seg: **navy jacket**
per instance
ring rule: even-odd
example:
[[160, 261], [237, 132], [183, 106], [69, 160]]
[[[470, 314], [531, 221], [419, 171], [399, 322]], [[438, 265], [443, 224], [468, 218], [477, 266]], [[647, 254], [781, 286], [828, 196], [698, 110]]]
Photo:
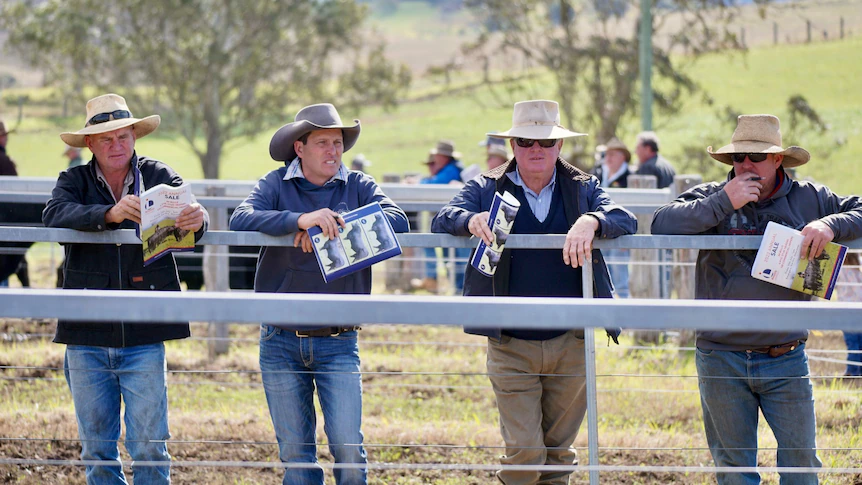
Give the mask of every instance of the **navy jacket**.
[[[585, 173], [560, 158], [556, 162], [557, 176], [567, 221], [570, 227], [584, 213], [598, 218], [600, 225], [597, 237], [608, 239], [636, 232], [637, 220], [633, 214], [621, 206], [615, 204], [599, 185], [598, 179]], [[432, 232], [443, 232], [459, 236], [471, 236], [467, 226], [471, 217], [490, 208], [495, 192], [514, 191], [514, 184], [505, 174], [515, 170], [517, 161], [514, 159], [496, 168], [488, 171], [468, 182], [458, 195], [436, 215], [432, 222]], [[469, 264], [466, 269], [464, 296], [508, 296], [510, 250], [504, 249], [500, 262], [493, 278], [485, 277]], [[594, 273], [594, 295], [600, 298], [613, 298], [613, 288], [608, 271], [600, 251], [595, 248], [592, 252], [592, 261]], [[502, 329], [478, 329], [465, 327], [465, 332], [500, 339]], [[608, 333], [616, 342], [620, 329], [609, 329]]]
[[[256, 231], [275, 236], [284, 236], [299, 231], [298, 220], [302, 214], [326, 207], [337, 212], [346, 212], [377, 201], [386, 215], [395, 232], [409, 232], [409, 225], [405, 213], [386, 196], [371, 176], [358, 171], [349, 171], [347, 183], [337, 180], [320, 187], [311, 187], [307, 180], [295, 178], [284, 180], [287, 169], [287, 164], [261, 178], [245, 201], [239, 205], [230, 218], [230, 229], [238, 231]], [[298, 293], [366, 294], [371, 292], [371, 271], [370, 267], [326, 283], [313, 253], [304, 253], [301, 248], [266, 246], [261, 249], [254, 285], [255, 292]], [[317, 328], [328, 326], [323, 321]]]
[[[143, 250], [140, 244], [65, 244], [64, 288], [75, 289], [161, 290], [180, 291], [180, 286], [176, 264], [172, 255], [160, 258], [145, 268], [143, 264]], [[45, 226], [95, 232], [99, 231], [136, 228], [135, 222], [126, 220], [119, 224], [105, 224], [105, 214], [115, 203], [108, 187], [97, 179], [95, 157], [87, 164], [61, 171], [56, 185], [42, 215]], [[139, 323], [84, 321], [72, 321], [60, 319], [54, 341], [67, 344], [112, 347], [129, 347], [188, 337], [190, 333], [188, 323]], [[134, 154], [130, 162], [138, 165], [145, 190], [160, 184], [179, 186], [183, 182], [180, 176], [163, 162]], [[204, 226], [194, 235], [197, 242], [207, 229], [209, 217], [205, 210]]]

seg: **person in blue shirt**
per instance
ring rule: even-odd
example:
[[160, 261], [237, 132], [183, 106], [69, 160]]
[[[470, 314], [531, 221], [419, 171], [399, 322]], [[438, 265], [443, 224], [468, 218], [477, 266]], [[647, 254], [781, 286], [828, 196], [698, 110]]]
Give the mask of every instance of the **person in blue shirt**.
[[[379, 204], [395, 232], [408, 232], [409, 226], [405, 213], [386, 196], [370, 175], [347, 169], [342, 162], [342, 154], [352, 148], [359, 137], [360, 122], [345, 126], [333, 104], [318, 104], [301, 108], [293, 123], [286, 124], [275, 133], [270, 144], [270, 156], [284, 165], [264, 176], [231, 216], [230, 230], [256, 231], [275, 236], [294, 234], [294, 247], [265, 247], [261, 249], [254, 285], [255, 292], [353, 294], [370, 294], [372, 278], [370, 266], [329, 282], [324, 280], [314, 255], [307, 229], [319, 226], [327, 238], [334, 240], [346, 225], [341, 214], [374, 202]], [[324, 316], [326, 309], [321, 307], [321, 324], [303, 327], [289, 326], [275, 322], [262, 322], [260, 337], [260, 365], [264, 389], [279, 446], [279, 459], [286, 463], [317, 463], [316, 442], [316, 417], [313, 396], [316, 387], [324, 421], [330, 451], [336, 463], [367, 463], [361, 429], [362, 393], [357, 327], [332, 325]], [[321, 466], [286, 469], [283, 483], [325, 484]], [[366, 468], [360, 467], [335, 469], [334, 473], [337, 484], [366, 484]]]

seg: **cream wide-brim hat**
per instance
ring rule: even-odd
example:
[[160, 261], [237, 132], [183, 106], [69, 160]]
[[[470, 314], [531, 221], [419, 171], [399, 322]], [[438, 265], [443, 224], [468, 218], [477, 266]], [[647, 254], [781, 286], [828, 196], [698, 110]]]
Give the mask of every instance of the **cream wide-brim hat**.
[[738, 153], [751, 153], [780, 154], [784, 156], [782, 167], [791, 168], [803, 165], [810, 160], [810, 152], [798, 146], [791, 146], [787, 148], [782, 148], [782, 139], [779, 119], [772, 115], [764, 115], [739, 115], [738, 124], [732, 136], [731, 143], [713, 151], [711, 145], [706, 149], [709, 155], [720, 162], [732, 166], [731, 154]]
[[85, 140], [86, 136], [109, 132], [131, 126], [135, 129], [135, 139], [140, 139], [156, 130], [160, 123], [160, 116], [154, 115], [139, 119], [132, 116], [128, 118], [114, 119], [100, 124], [86, 125], [93, 116], [103, 113], [111, 113], [119, 110], [130, 111], [124, 98], [116, 94], [111, 93], [95, 97], [87, 102], [86, 109], [85, 127], [77, 132], [69, 132], [61, 133], [60, 138], [68, 145], [78, 148], [83, 148], [87, 146]]
[[503, 132], [485, 134], [494, 138], [522, 138], [538, 140], [547, 139], [560, 139], [587, 135], [585, 133], [573, 132], [563, 127], [560, 123], [559, 105], [556, 101], [542, 100], [531, 100], [514, 103], [512, 128]]

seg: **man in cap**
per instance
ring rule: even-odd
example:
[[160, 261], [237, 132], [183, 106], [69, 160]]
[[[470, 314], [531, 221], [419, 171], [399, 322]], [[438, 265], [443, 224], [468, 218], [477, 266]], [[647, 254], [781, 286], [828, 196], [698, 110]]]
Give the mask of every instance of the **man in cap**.
[[[72, 394], [82, 447], [81, 459], [110, 462], [104, 466], [86, 465], [87, 483], [126, 483], [119, 457], [120, 418], [121, 400], [125, 405], [126, 447], [134, 462], [165, 462], [164, 466], [133, 466], [135, 483], [170, 483], [170, 467], [166, 441], [170, 436], [168, 428], [165, 341], [190, 336], [188, 323], [74, 321], [61, 319], [58, 323], [54, 342], [67, 344], [65, 356], [66, 377]], [[93, 232], [135, 228], [140, 222], [141, 203], [136, 193], [160, 184], [179, 186], [184, 180], [165, 163], [137, 154], [135, 148], [136, 140], [154, 132], [161, 119], [156, 115], [140, 119], [134, 117], [123, 98], [115, 94], [104, 94], [88, 101], [84, 128], [75, 132], [61, 133], [61, 140], [73, 147], [88, 147], [93, 155], [90, 163], [62, 171], [42, 215], [45, 226]], [[173, 257], [157, 259], [144, 269], [142, 244], [65, 244], [64, 289], [181, 290]], [[209, 216], [199, 204], [191, 203], [176, 219], [177, 228], [194, 231], [196, 241], [205, 233]]]
[[[631, 154], [626, 145], [617, 138], [613, 136], [605, 145], [601, 145], [603, 156], [599, 165], [594, 167], [591, 173], [599, 179], [603, 188], [627, 188], [627, 179], [630, 174], [629, 165]], [[617, 295], [622, 298], [629, 298], [629, 273], [628, 269], [629, 253], [628, 249], [608, 249], [606, 252], [609, 270]]]
[[639, 160], [639, 164], [636, 173], [638, 175], [653, 175], [657, 177], [657, 188], [664, 188], [670, 186], [673, 182], [676, 173], [672, 165], [663, 157], [659, 153], [659, 139], [655, 132], [650, 131], [646, 131], [637, 135], [637, 139], [635, 152]]
[[67, 145], [63, 155], [68, 158], [69, 162], [67, 168], [72, 168], [81, 165], [84, 163], [81, 156], [81, 148]]
[[486, 147], [486, 161], [489, 170], [497, 167], [509, 160], [510, 156], [506, 147], [506, 139], [493, 137], [493, 133], [478, 144], [482, 146]]
[[372, 166], [372, 162], [366, 158], [363, 154], [360, 153], [353, 157], [350, 169], [356, 171], [362, 172], [366, 172], [368, 167]]
[[[594, 237], [611, 238], [636, 232], [636, 218], [628, 211], [612, 202], [595, 178], [581, 171], [560, 157], [564, 139], [584, 135], [561, 127], [558, 104], [550, 100], [520, 101], [514, 105], [513, 128], [491, 136], [508, 139], [515, 155], [512, 160], [469, 181], [457, 196], [437, 214], [432, 223], [432, 231], [462, 236], [476, 236], [490, 246], [494, 238], [489, 225], [489, 211], [495, 192], [509, 191], [522, 203], [512, 225], [512, 234], [567, 234], [561, 257], [558, 250], [504, 249], [494, 277], [487, 277], [468, 265], [464, 289], [464, 295], [582, 297], [582, 266], [592, 263], [595, 276], [596, 297], [612, 298], [612, 285], [600, 251], [592, 248]], [[577, 457], [572, 446], [586, 411], [584, 329], [558, 330], [543, 328], [541, 322], [525, 322], [525, 327], [517, 329], [464, 328], [466, 332], [488, 336], [487, 368], [499, 408], [501, 433], [507, 446], [503, 465], [544, 465], [571, 466]], [[568, 484], [569, 471], [538, 471], [500, 470], [496, 476], [505, 484]], [[608, 334], [616, 341], [618, 330]]]
[[[371, 176], [347, 169], [342, 163], [342, 154], [353, 147], [360, 135], [360, 122], [345, 126], [333, 104], [318, 104], [301, 108], [293, 122], [282, 126], [273, 136], [270, 145], [270, 157], [285, 164], [261, 178], [250, 194], [231, 216], [230, 230], [258, 231], [275, 236], [295, 234], [294, 247], [262, 247], [254, 287], [256, 292], [354, 294], [369, 294], [372, 288], [370, 267], [329, 282], [324, 281], [313, 252], [307, 230], [315, 226], [322, 228], [324, 238], [335, 239], [345, 224], [340, 214], [374, 202], [379, 203], [395, 232], [408, 232], [409, 226], [406, 215], [382, 191]], [[361, 426], [362, 392], [356, 326], [334, 326], [326, 317], [326, 309], [321, 309], [321, 324], [305, 327], [268, 323], [261, 324], [260, 363], [264, 388], [279, 447], [279, 458], [286, 463], [316, 463], [316, 423], [313, 394], [317, 388], [330, 450], [336, 463], [366, 463]], [[283, 483], [324, 484], [324, 473], [319, 466], [286, 470]], [[361, 467], [335, 469], [336, 482], [340, 484], [366, 483], [366, 470]]]
[[[762, 235], [769, 220], [799, 230], [803, 233], [802, 257], [812, 259], [818, 256], [827, 242], [852, 240], [862, 237], [862, 201], [856, 196], [842, 198], [823, 186], [791, 179], [786, 169], [806, 164], [811, 156], [804, 149], [794, 146], [783, 149], [778, 117], [769, 115], [742, 115], [729, 144], [713, 152], [711, 146], [706, 150], [716, 160], [732, 167], [726, 181], [701, 184], [683, 193], [675, 200], [656, 211], [652, 227], [652, 234], [719, 235]], [[716, 322], [713, 330], [697, 332], [696, 364], [707, 440], [717, 467], [756, 467], [758, 414], [762, 412], [778, 443], [777, 464], [781, 467], [819, 467], [821, 463], [816, 454], [814, 403], [805, 346], [808, 332], [803, 330], [765, 331], [722, 330], [721, 322]], [[776, 300], [807, 301], [810, 295], [759, 280], [749, 276], [756, 251], [700, 250], [696, 266], [696, 299]], [[759, 483], [760, 477], [756, 472], [734, 473], [717, 473], [719, 484]], [[816, 473], [781, 473], [781, 483], [808, 484], [818, 483]]]

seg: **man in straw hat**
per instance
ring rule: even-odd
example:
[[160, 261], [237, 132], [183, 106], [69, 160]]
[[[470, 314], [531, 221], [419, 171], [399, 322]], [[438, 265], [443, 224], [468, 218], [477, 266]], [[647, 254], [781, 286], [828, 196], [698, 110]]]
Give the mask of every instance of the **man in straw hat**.
[[[599, 179], [603, 188], [627, 188], [627, 178], [631, 173], [629, 169], [629, 162], [631, 158], [631, 154], [626, 145], [616, 137], [612, 137], [606, 144], [600, 145], [603, 155], [600, 163], [591, 170], [591, 174]], [[617, 295], [622, 298], [629, 298], [629, 278], [628, 263], [630, 258], [628, 249], [609, 249], [604, 253], [607, 257], [608, 266]], [[601, 152], [597, 146], [596, 153]]]
[[[105, 466], [86, 465], [87, 483], [126, 483], [119, 457], [117, 442], [120, 436], [121, 400], [125, 405], [126, 447], [134, 462], [165, 462], [164, 466], [133, 466], [135, 483], [170, 483], [170, 459], [165, 440], [169, 439], [164, 341], [190, 336], [188, 323], [70, 321], [61, 319], [58, 323], [54, 342], [67, 344], [65, 359], [66, 376], [72, 394], [82, 447], [81, 459], [110, 462]], [[156, 115], [140, 119], [133, 117], [123, 97], [106, 93], [87, 102], [84, 129], [59, 135], [69, 146], [89, 148], [93, 155], [89, 163], [62, 171], [43, 213], [43, 221], [46, 226], [94, 232], [135, 228], [140, 222], [141, 203], [136, 193], [160, 184], [181, 186], [183, 179], [165, 163], [137, 154], [135, 150], [136, 140], [154, 132], [161, 119]], [[133, 244], [69, 244], [65, 245], [64, 288], [78, 289], [181, 290], [174, 258], [161, 258], [144, 268], [142, 244]], [[199, 204], [193, 203], [176, 218], [177, 227], [195, 232], [196, 241], [205, 233], [209, 216]]]
[[[602, 255], [592, 244], [594, 237], [611, 238], [636, 232], [636, 218], [628, 211], [612, 202], [595, 178], [579, 170], [559, 157], [565, 139], [585, 135], [561, 127], [558, 103], [535, 99], [514, 104], [513, 128], [491, 136], [507, 139], [514, 152], [512, 160], [469, 181], [457, 196], [437, 214], [432, 223], [432, 231], [480, 238], [489, 246], [495, 238], [489, 226], [489, 211], [495, 192], [511, 192], [521, 203], [512, 227], [512, 234], [565, 234], [566, 238], [561, 259], [559, 250], [503, 249], [494, 277], [485, 277], [471, 265], [467, 267], [464, 295], [582, 297], [582, 266], [593, 264], [597, 297], [611, 298], [613, 289]], [[520, 329], [488, 329], [464, 328], [467, 332], [488, 337], [487, 368], [499, 407], [501, 432], [506, 444], [506, 455], [502, 460], [503, 465], [544, 465], [571, 466], [577, 457], [572, 446], [586, 411], [584, 329], [552, 329], [541, 326], [543, 322], [526, 322]], [[506, 469], [498, 472], [497, 477], [505, 484], [566, 484], [571, 471], [527, 471]], [[613, 330], [608, 333], [615, 341], [619, 331]], [[573, 327], [586, 322], [570, 322]]]
[[[277, 130], [270, 143], [270, 157], [284, 165], [261, 178], [250, 194], [231, 216], [231, 230], [259, 231], [276, 237], [295, 233], [295, 247], [262, 247], [254, 287], [256, 292], [352, 294], [370, 294], [372, 279], [370, 267], [329, 282], [324, 281], [313, 252], [307, 229], [319, 226], [325, 237], [334, 241], [345, 224], [340, 214], [374, 202], [379, 203], [396, 233], [409, 231], [407, 216], [382, 191], [370, 175], [347, 169], [342, 163], [342, 155], [354, 146], [360, 134], [360, 120], [349, 125], [344, 123], [332, 104], [315, 104], [301, 109], [293, 121]], [[286, 463], [317, 463], [315, 413], [312, 394], [317, 387], [330, 450], [336, 463], [366, 463], [361, 426], [362, 394], [357, 332], [358, 326], [334, 326], [327, 318], [327, 308], [321, 308], [320, 326], [286, 326], [273, 322], [261, 324], [260, 363], [264, 388], [279, 447], [279, 458]], [[324, 473], [319, 466], [287, 469], [283, 483], [324, 484]], [[335, 468], [336, 482], [340, 484], [366, 483], [366, 470], [362, 467]]]
[[[814, 259], [828, 242], [850, 240], [862, 237], [862, 201], [857, 197], [840, 197], [823, 186], [792, 180], [786, 169], [806, 164], [810, 157], [808, 151], [795, 146], [783, 148], [778, 118], [770, 115], [742, 115], [729, 144], [715, 151], [710, 147], [706, 150], [716, 160], [732, 167], [726, 181], [701, 184], [680, 195], [676, 200], [657, 210], [652, 225], [652, 234], [761, 235], [770, 220], [799, 230], [803, 233], [802, 258]], [[777, 463], [783, 467], [818, 467], [822, 464], [816, 455], [814, 405], [805, 346], [808, 332], [800, 330], [746, 332], [723, 330], [719, 321], [713, 330], [698, 332], [696, 362], [707, 439], [716, 467], [756, 467], [758, 412], [762, 412], [778, 442]], [[696, 267], [696, 299], [777, 300], [808, 301], [809, 295], [750, 277], [755, 251], [700, 250]], [[736, 473], [717, 473], [720, 484], [760, 483], [756, 472]], [[781, 483], [818, 483], [815, 473], [781, 473]]]

